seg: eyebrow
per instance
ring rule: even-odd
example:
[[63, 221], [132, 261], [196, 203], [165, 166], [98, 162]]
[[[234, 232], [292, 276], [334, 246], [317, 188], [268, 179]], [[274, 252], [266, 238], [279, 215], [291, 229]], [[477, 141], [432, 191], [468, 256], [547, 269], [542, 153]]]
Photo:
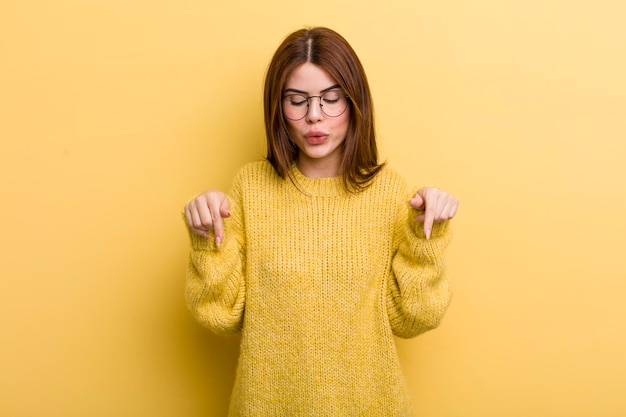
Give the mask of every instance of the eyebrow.
[[[284, 90], [284, 94], [285, 93], [291, 92], [306, 95], [310, 93], [308, 92], [292, 88], [288, 88]], [[320, 91], [320, 95], [328, 91], [338, 88], [340, 88], [340, 84], [335, 84], [331, 86], [324, 89]]]

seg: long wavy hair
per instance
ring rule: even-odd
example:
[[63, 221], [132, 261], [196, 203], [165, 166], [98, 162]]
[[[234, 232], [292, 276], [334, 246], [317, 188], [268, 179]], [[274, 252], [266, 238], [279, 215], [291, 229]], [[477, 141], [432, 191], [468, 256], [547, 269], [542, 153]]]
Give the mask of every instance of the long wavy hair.
[[349, 96], [350, 116], [349, 126], [343, 146], [343, 158], [340, 165], [340, 170], [346, 190], [353, 192], [364, 190], [384, 165], [379, 163], [375, 134], [372, 98], [366, 75], [362, 65], [353, 49], [343, 37], [333, 30], [322, 27], [297, 30], [289, 35], [280, 45], [273, 56], [266, 74], [264, 89], [264, 113], [267, 144], [267, 159], [282, 178], [288, 177], [293, 180], [290, 168], [298, 156], [298, 148], [290, 140], [286, 121], [282, 108], [283, 95], [286, 81], [293, 70], [305, 63], [312, 63], [327, 71], [334, 80]]

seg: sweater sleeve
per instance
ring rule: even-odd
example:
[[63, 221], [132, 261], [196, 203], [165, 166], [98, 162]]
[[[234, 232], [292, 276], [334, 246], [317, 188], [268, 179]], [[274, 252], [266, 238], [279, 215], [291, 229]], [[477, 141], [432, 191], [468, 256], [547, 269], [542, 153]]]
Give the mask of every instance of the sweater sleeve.
[[191, 247], [187, 271], [186, 288], [186, 300], [188, 308], [199, 323], [218, 334], [231, 334], [241, 330], [245, 304], [245, 252], [243, 218], [240, 195], [236, 185], [228, 196], [230, 203], [230, 217], [223, 219], [224, 225], [224, 241], [217, 247], [212, 231], [207, 239], [198, 235], [187, 226]]
[[444, 268], [444, 251], [450, 241], [449, 221], [434, 224], [430, 239], [427, 240], [423, 231], [423, 223], [417, 223], [414, 219], [418, 212], [410, 207], [405, 200], [399, 206], [394, 239], [395, 252], [392, 259], [392, 272], [387, 288], [387, 311], [393, 333], [399, 337], [411, 338], [438, 326], [451, 300], [451, 292]]

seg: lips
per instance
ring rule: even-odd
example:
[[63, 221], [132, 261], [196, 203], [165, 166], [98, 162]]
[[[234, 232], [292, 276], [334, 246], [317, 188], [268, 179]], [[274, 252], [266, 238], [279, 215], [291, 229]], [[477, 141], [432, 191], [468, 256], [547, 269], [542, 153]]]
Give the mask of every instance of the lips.
[[329, 135], [325, 133], [320, 131], [310, 131], [305, 134], [305, 137], [308, 143], [315, 145], [316, 144], [320, 144], [324, 142], [328, 136]]

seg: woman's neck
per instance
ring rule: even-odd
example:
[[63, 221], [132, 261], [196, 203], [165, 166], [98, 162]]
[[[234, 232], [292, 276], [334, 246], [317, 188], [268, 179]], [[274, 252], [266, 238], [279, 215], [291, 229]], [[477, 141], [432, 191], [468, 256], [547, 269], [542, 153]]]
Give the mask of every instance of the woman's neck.
[[308, 178], [331, 178], [340, 176], [339, 161], [319, 160], [304, 158], [298, 158], [296, 164], [301, 173]]

